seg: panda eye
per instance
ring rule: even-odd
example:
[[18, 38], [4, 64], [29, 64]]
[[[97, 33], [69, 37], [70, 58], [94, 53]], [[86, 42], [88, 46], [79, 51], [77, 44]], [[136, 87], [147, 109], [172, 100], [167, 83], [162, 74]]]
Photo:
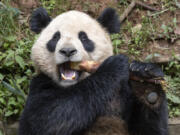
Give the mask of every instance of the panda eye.
[[57, 32], [53, 35], [53, 39], [55, 40], [59, 40], [60, 36], [60, 32], [59, 31]]
[[88, 38], [86, 34], [86, 33], [81, 31], [80, 33], [79, 31], [79, 38], [81, 41], [85, 41], [89, 39]]
[[56, 47], [57, 42], [59, 41], [60, 37], [61, 36], [59, 31], [58, 30], [48, 42], [46, 46], [47, 48], [50, 52], [54, 52]]
[[82, 31], [80, 31], [78, 37], [79, 35], [79, 38], [82, 43], [85, 50], [89, 52], [93, 52], [94, 48], [95, 48], [94, 43], [93, 41], [89, 39], [86, 33]]

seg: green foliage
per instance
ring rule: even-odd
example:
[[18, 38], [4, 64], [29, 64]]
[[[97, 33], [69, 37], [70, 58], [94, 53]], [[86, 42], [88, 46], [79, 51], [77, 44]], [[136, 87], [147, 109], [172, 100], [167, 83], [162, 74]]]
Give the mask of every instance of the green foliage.
[[174, 32], [173, 31], [173, 28], [167, 25], [163, 24], [162, 24], [161, 28], [163, 29], [163, 34], [166, 38], [167, 39], [171, 38], [170, 37], [170, 33]]
[[179, 80], [180, 76], [180, 61], [179, 63], [178, 58], [175, 57], [174, 60], [173, 60], [170, 62], [169, 63], [164, 69], [164, 70], [167, 75], [165, 78], [165, 79], [167, 83], [168, 84], [166, 89], [167, 93], [166, 93], [168, 101], [169, 107], [168, 105], [169, 109], [169, 116], [171, 117], [180, 116], [180, 78]]
[[128, 0], [120, 0], [119, 3], [121, 5], [128, 5]]
[[162, 37], [165, 37], [166, 41], [167, 40], [174, 38], [177, 38], [178, 35], [174, 34], [174, 31], [177, 26], [177, 22], [176, 18], [173, 18], [172, 21], [170, 21], [167, 25], [163, 24], [161, 26], [162, 31], [163, 29], [163, 33], [159, 35]]
[[120, 52], [120, 48], [121, 46], [123, 41], [121, 35], [119, 34], [112, 34], [111, 37], [112, 42], [114, 49], [114, 53], [116, 54], [120, 53], [119, 50]]
[[53, 10], [54, 10], [56, 4], [57, 4], [56, 0], [41, 0], [42, 6], [43, 7], [49, 12], [47, 13], [51, 13], [52, 11]]
[[167, 93], [166, 93], [168, 101], [169, 115], [171, 117], [180, 116], [180, 82], [179, 77], [180, 79], [180, 73], [178, 76], [171, 78], [173, 77], [167, 76], [165, 77], [167, 78], [165, 78], [168, 84], [167, 89]]
[[172, 8], [177, 1], [178, 0], [162, 0], [163, 6], [166, 8]]
[[152, 53], [154, 54], [149, 54], [145, 59], [146, 62], [152, 62], [152, 59], [156, 57], [161, 57], [161, 55], [157, 53]]
[[[14, 94], [18, 96], [21, 96], [22, 98], [26, 99], [26, 95], [24, 94], [24, 92], [19, 89], [14, 80], [13, 80], [14, 87], [11, 86], [11, 85], [4, 81], [2, 81], [3, 86], [8, 90]], [[15, 88], [14, 88], [15, 87]]]
[[[129, 49], [132, 50], [132, 48], [136, 50], [137, 52], [135, 53], [136, 55], [140, 54], [140, 51], [138, 51], [145, 47], [148, 40], [150, 36], [151, 30], [149, 27], [149, 26], [151, 23], [151, 19], [147, 17], [143, 16], [142, 17], [142, 22], [140, 26], [141, 26], [140, 28], [132, 27], [136, 30], [133, 30], [131, 27], [131, 41], [129, 45]], [[129, 52], [129, 54], [133, 54], [134, 52], [130, 51], [132, 52]]]
[[0, 70], [0, 119], [6, 120], [8, 118], [15, 115], [19, 116], [23, 108], [25, 101], [26, 96], [24, 96], [28, 93], [29, 81], [31, 77], [33, 72], [32, 69], [32, 63], [30, 60], [30, 49], [33, 43], [35, 37], [25, 28], [29, 25], [27, 23], [19, 24], [18, 18], [20, 11], [11, 7], [7, 4], [5, 5], [1, 3], [0, 13], [1, 14], [0, 19], [0, 30], [1, 28], [0, 35]]
[[[2, 4], [4, 3], [0, 3], [0, 28], [1, 29], [0, 32], [0, 39], [3, 38], [4, 38], [13, 32], [17, 30], [16, 23], [15, 24], [14, 19], [16, 19], [20, 13], [20, 11], [18, 9], [10, 7], [7, 5]], [[9, 38], [10, 41], [10, 38], [9, 37], [6, 38], [8, 39]], [[3, 34], [4, 36], [2, 36]], [[4, 21], [5, 20], [7, 21]], [[12, 29], [9, 29], [10, 28]]]
[[21, 97], [23, 96], [17, 96], [11, 92], [6, 90], [1, 84], [0, 86], [0, 90], [1, 88], [0, 95], [0, 116], [4, 119], [2, 120], [6, 120], [9, 117], [13, 115], [17, 115], [17, 117], [23, 108], [24, 102], [24, 98]]
[[[125, 46], [126, 50], [122, 50], [122, 52], [123, 52], [129, 55], [139, 56], [141, 54], [141, 50], [145, 47], [146, 47], [147, 42], [153, 29], [150, 27], [149, 26], [151, 23], [151, 19], [147, 17], [143, 16], [142, 19], [142, 23], [137, 25], [133, 27], [132, 23], [127, 20], [127, 24], [121, 32], [120, 34], [115, 34], [111, 35], [112, 42], [114, 47], [115, 47], [114, 52], [117, 53], [121, 52], [120, 46], [121, 47]], [[124, 40], [128, 37], [126, 36], [131, 37], [128, 41], [126, 40]], [[122, 35], [122, 33], [127, 33], [127, 35]]]
[[180, 61], [179, 63], [180, 58], [176, 56], [174, 56], [174, 59], [169, 62], [167, 66], [164, 67], [164, 72], [165, 70], [166, 74], [175, 76], [179, 76], [180, 72]]
[[50, 15], [53, 15], [54, 11], [56, 13], [55, 15], [59, 14], [68, 10], [70, 10], [73, 5], [72, 4], [72, 0], [40, 0], [42, 5], [42, 7], [44, 7]]

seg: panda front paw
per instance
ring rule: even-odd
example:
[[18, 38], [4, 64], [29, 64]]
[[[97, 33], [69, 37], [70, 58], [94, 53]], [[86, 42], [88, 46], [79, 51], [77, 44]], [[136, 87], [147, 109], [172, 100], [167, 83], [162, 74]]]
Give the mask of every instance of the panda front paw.
[[164, 77], [164, 74], [161, 68], [157, 65], [153, 63], [145, 63], [137, 61], [133, 61], [130, 65], [130, 69], [129, 67], [131, 73], [136, 76], [142, 78], [149, 79], [156, 78], [160, 78]]
[[129, 74], [129, 68], [128, 57], [124, 55], [118, 54], [120, 55], [112, 56], [111, 56], [104, 61], [100, 66], [97, 71], [98, 72], [109, 75], [110, 76], [114, 78], [115, 77], [127, 78], [128, 80]]

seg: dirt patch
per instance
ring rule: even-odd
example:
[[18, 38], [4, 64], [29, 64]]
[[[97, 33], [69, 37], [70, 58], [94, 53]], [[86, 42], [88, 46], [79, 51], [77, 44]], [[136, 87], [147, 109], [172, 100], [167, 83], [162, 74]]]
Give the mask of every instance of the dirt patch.
[[107, 7], [115, 7], [116, 3], [117, 5], [117, 0], [69, 0], [70, 6], [68, 10], [77, 10], [82, 11], [87, 13], [93, 17], [97, 17], [100, 13], [103, 10]]
[[9, 4], [13, 5], [11, 6], [17, 8], [24, 12], [28, 12], [33, 9], [39, 6], [39, 4], [40, 4], [38, 0], [14, 0], [9, 2], [12, 2]]
[[155, 62], [160, 63], [167, 62], [171, 60], [175, 57], [179, 57], [180, 59], [180, 40], [178, 40], [174, 43], [173, 44], [168, 42], [169, 41], [163, 40], [156, 40], [158, 41], [150, 42], [149, 42], [148, 46], [147, 44], [147, 48], [144, 49], [142, 54], [142, 59], [145, 60], [148, 55], [151, 54], [159, 54], [159, 56], [153, 58], [152, 61]]

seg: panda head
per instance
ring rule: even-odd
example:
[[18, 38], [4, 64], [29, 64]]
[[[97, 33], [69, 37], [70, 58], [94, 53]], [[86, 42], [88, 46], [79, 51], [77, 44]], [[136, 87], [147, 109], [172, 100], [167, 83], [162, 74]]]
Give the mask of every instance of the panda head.
[[118, 16], [114, 9], [108, 8], [104, 10], [97, 20], [92, 18], [88, 15], [82, 12], [76, 11], [70, 11], [63, 13], [52, 19], [48, 15], [45, 9], [39, 8], [33, 12], [30, 22], [30, 29], [36, 33], [40, 33], [40, 35], [35, 43], [32, 48], [32, 59], [38, 71], [42, 72], [52, 78], [55, 82], [61, 86], [66, 87], [77, 83], [89, 75], [85, 72], [81, 72], [70, 69], [69, 64], [71, 62], [78, 62], [86, 60], [92, 60], [102, 62], [109, 56], [113, 55], [113, 50], [110, 38], [108, 33], [118, 33], [120, 28], [120, 24]]

